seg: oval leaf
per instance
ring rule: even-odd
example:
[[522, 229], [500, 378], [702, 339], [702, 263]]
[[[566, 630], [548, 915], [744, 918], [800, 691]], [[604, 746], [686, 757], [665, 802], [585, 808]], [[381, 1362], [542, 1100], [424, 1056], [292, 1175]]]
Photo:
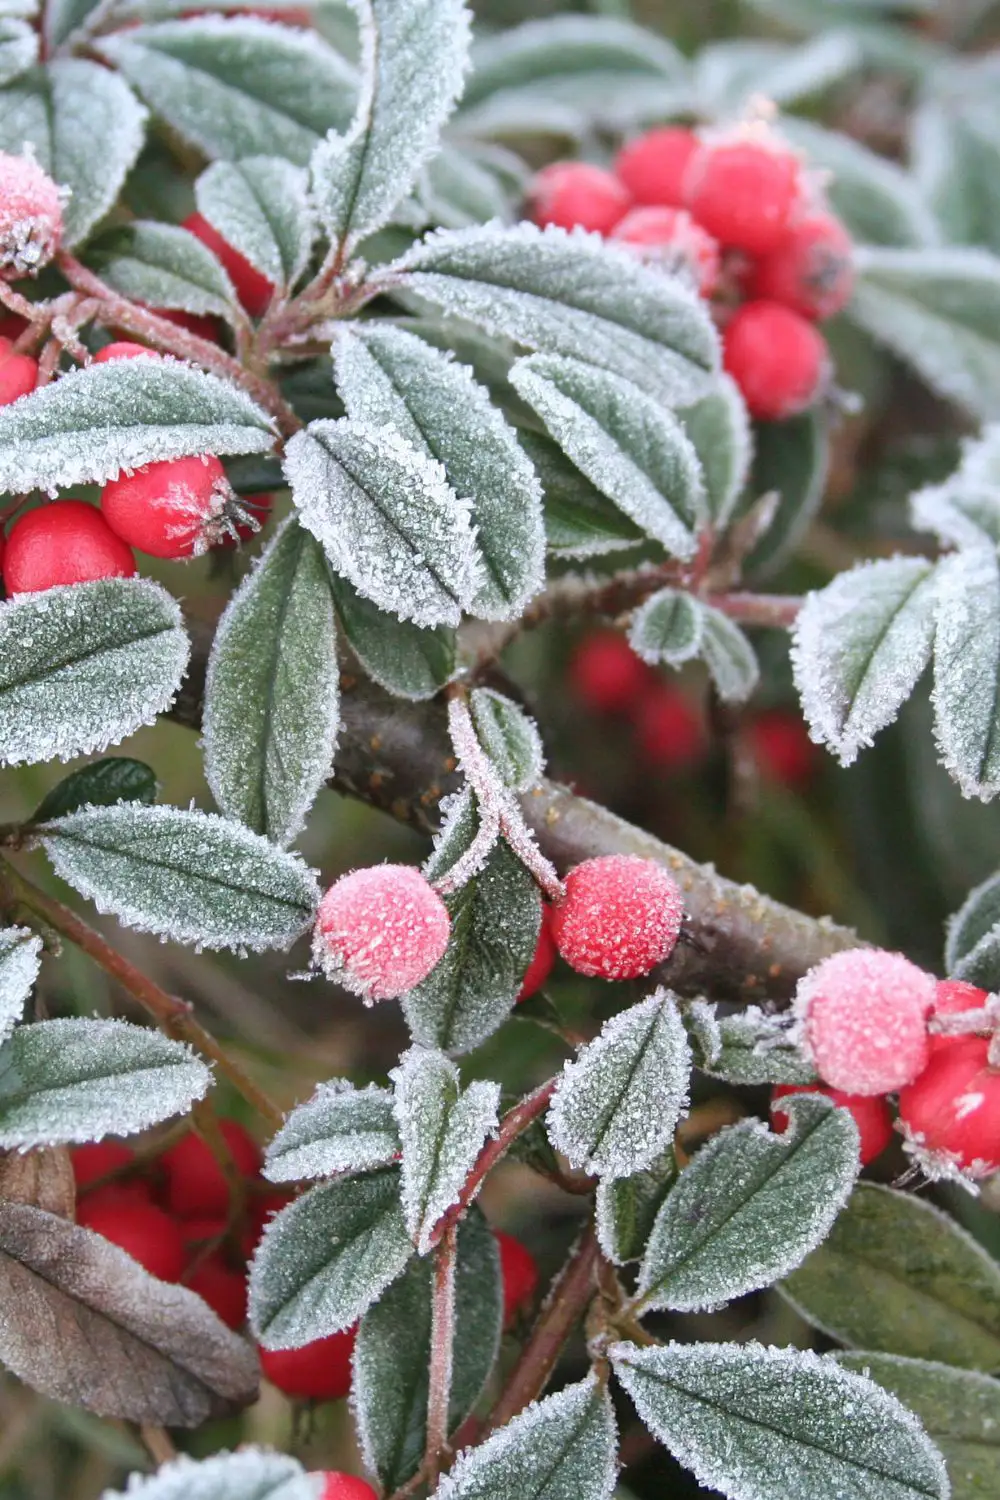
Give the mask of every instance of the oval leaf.
[[182, 1455], [163, 1466], [150, 1476], [131, 1476], [126, 1492], [105, 1491], [100, 1500], [316, 1500], [316, 1481], [293, 1457], [251, 1447], [242, 1447], [239, 1452], [218, 1454], [201, 1461]]
[[766, 528], [749, 555], [746, 568], [756, 578], [771, 577], [795, 551], [815, 517], [823, 501], [830, 464], [829, 422], [815, 409], [778, 422], [757, 422], [754, 431], [755, 454], [747, 489], [750, 500], [771, 495], [777, 496], [776, 508]]
[[706, 664], [718, 697], [726, 704], [743, 704], [751, 697], [759, 681], [760, 672], [755, 653], [746, 636], [737, 624], [717, 608], [702, 604], [703, 620], [700, 654]]
[[701, 463], [708, 515], [715, 527], [721, 530], [727, 526], [747, 478], [753, 451], [751, 428], [745, 404], [739, 390], [729, 376], [721, 374], [716, 388], [698, 402], [679, 411], [678, 415]]
[[681, 590], [663, 589], [650, 596], [634, 614], [629, 633], [629, 644], [642, 659], [654, 665], [662, 663], [676, 668], [698, 657], [701, 651], [705, 612], [699, 601], [691, 594]]
[[886, 157], [873, 152], [841, 131], [827, 130], [811, 122], [792, 117], [782, 123], [784, 130], [812, 164], [826, 172], [825, 189], [832, 207], [861, 245], [911, 246], [935, 245], [940, 241], [940, 229], [914, 177]]
[[156, 309], [177, 309], [198, 315], [217, 315], [232, 321], [236, 295], [228, 275], [211, 250], [187, 228], [140, 219], [101, 236], [88, 253], [87, 260], [109, 286], [126, 297]]
[[65, 815], [87, 805], [112, 805], [120, 801], [131, 801], [151, 805], [157, 800], [158, 784], [155, 773], [146, 763], [127, 757], [109, 757], [89, 764], [61, 780], [46, 796], [32, 815], [31, 823], [40, 823]]
[[0, 1042], [8, 1037], [23, 1014], [24, 1008], [39, 973], [43, 945], [41, 939], [27, 928], [8, 927], [0, 929]]
[[456, 643], [454, 629], [447, 627], [421, 628], [388, 613], [361, 596], [343, 577], [330, 572], [330, 584], [340, 624], [350, 646], [366, 675], [394, 696], [419, 701], [430, 698], [456, 674]]
[[375, 1086], [357, 1090], [346, 1080], [336, 1079], [320, 1084], [311, 1099], [294, 1109], [267, 1148], [263, 1173], [272, 1182], [291, 1181], [364, 1171], [393, 1162], [401, 1150], [391, 1093]]
[[595, 1200], [595, 1215], [597, 1234], [603, 1252], [613, 1263], [621, 1265], [641, 1258], [657, 1215], [677, 1176], [677, 1163], [672, 1145], [646, 1170], [626, 1177], [602, 1180], [597, 1189]]
[[943, 763], [966, 796], [989, 801], [1000, 791], [1000, 558], [995, 546], [985, 545], [968, 548], [944, 559], [937, 567], [937, 626], [934, 642], [934, 681], [935, 735]]
[[535, 723], [512, 701], [496, 691], [486, 688], [475, 688], [470, 695], [470, 709], [477, 737], [482, 748], [505, 785], [515, 791], [525, 791], [537, 783], [544, 770], [544, 756], [540, 736]]
[[974, 983], [991, 992], [1000, 989], [1000, 876], [995, 875], [973, 890], [960, 910], [949, 920], [945, 953], [946, 971], [950, 977]]
[[547, 551], [562, 559], [586, 558], [624, 550], [642, 543], [642, 532], [607, 499], [566, 456], [554, 441], [546, 435], [525, 429], [519, 433], [519, 441], [531, 460], [543, 488], [544, 519]]
[[200, 175], [194, 187], [199, 212], [239, 254], [276, 287], [291, 288], [307, 267], [316, 233], [309, 195], [307, 174], [279, 156], [256, 156], [234, 162], [216, 162]]
[[794, 1042], [785, 1017], [768, 1013], [751, 1004], [742, 1011], [718, 1018], [718, 1050], [698, 1063], [700, 1068], [712, 1076], [740, 1085], [758, 1085], [766, 1083], [805, 1084], [816, 1080], [815, 1068]]

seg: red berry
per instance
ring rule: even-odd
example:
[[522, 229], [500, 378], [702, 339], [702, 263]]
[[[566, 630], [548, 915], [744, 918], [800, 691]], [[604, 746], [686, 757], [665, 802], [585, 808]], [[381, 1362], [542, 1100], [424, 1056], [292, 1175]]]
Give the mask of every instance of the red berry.
[[[932, 1009], [932, 1016], [959, 1014], [963, 1012], [981, 1010], [990, 998], [988, 992], [967, 982], [952, 980], [937, 981]], [[948, 1047], [957, 1040], [964, 1040], [963, 1034], [951, 1035], [930, 1031], [928, 1040], [931, 1054]]]
[[576, 226], [605, 235], [611, 231], [629, 208], [631, 201], [630, 193], [613, 174], [600, 167], [584, 162], [557, 162], [541, 170], [535, 177], [530, 194], [531, 218], [539, 225], [556, 225], [568, 230]]
[[376, 1491], [365, 1481], [353, 1475], [337, 1471], [325, 1471], [318, 1476], [325, 1479], [325, 1485], [319, 1496], [319, 1500], [377, 1500]]
[[701, 296], [708, 299], [717, 287], [720, 270], [720, 253], [718, 244], [685, 210], [671, 207], [641, 206], [630, 210], [614, 229], [611, 239], [626, 243], [671, 266], [688, 270]]
[[683, 187], [686, 171], [693, 156], [700, 148], [700, 143], [693, 131], [680, 127], [663, 127], [648, 132], [623, 147], [615, 160], [614, 171], [639, 205], [680, 206], [683, 202]]
[[669, 957], [675, 946], [683, 920], [683, 903], [680, 888], [661, 865], [638, 856], [612, 855], [587, 860], [573, 868], [566, 877], [564, 898], [553, 908], [552, 929], [559, 954], [579, 973], [611, 979], [632, 979], [646, 974]]
[[8, 281], [35, 274], [51, 260], [59, 246], [62, 234], [62, 198], [58, 187], [31, 156], [15, 156], [0, 152], [0, 277]]
[[78, 1222], [120, 1247], [154, 1276], [163, 1281], [172, 1282], [179, 1280], [184, 1267], [184, 1247], [179, 1227], [169, 1215], [153, 1204], [105, 1199], [102, 1194], [95, 1194], [93, 1199], [84, 1199], [78, 1210]]
[[[174, 1215], [190, 1218], [210, 1218], [227, 1215], [229, 1206], [229, 1189], [221, 1169], [205, 1142], [192, 1131], [160, 1157], [160, 1165], [166, 1176], [166, 1205]], [[252, 1178], [258, 1171], [262, 1160], [259, 1147], [242, 1125], [232, 1119], [219, 1121], [222, 1134], [228, 1146], [235, 1165], [242, 1176]]]
[[906, 1142], [906, 1148], [931, 1178], [954, 1176], [960, 1172], [977, 1179], [1000, 1170], [1000, 1072], [988, 1066], [989, 1041], [983, 1037], [970, 1036], [954, 1040], [950, 1045], [936, 1052], [922, 1074], [899, 1093], [899, 1120]]
[[218, 341], [218, 329], [215, 319], [208, 315], [193, 314], [177, 309], [152, 309], [159, 316], [181, 328], [213, 344]]
[[74, 1177], [78, 1194], [85, 1191], [95, 1182], [111, 1173], [129, 1167], [135, 1158], [131, 1148], [119, 1141], [107, 1140], [96, 1143], [89, 1143], [71, 1148], [70, 1156]]
[[632, 650], [623, 635], [613, 630], [599, 630], [588, 634], [577, 646], [569, 662], [568, 673], [570, 686], [586, 707], [594, 713], [627, 714], [637, 705], [650, 680], [650, 670]]
[[0, 311], [0, 336], [13, 342], [27, 329], [29, 325], [26, 319], [17, 314], [7, 311]]
[[703, 761], [709, 747], [704, 720], [682, 690], [670, 683], [656, 679], [639, 703], [634, 719], [636, 744], [640, 754], [651, 765], [669, 770], [691, 769]]
[[803, 219], [792, 225], [779, 245], [757, 263], [750, 284], [750, 296], [778, 302], [807, 318], [826, 319], [840, 311], [850, 299], [853, 291], [852, 242], [844, 226], [830, 214], [817, 214]]
[[356, 1327], [316, 1340], [298, 1349], [280, 1350], [259, 1349], [262, 1372], [270, 1382], [290, 1398], [326, 1401], [336, 1400], [348, 1395], [351, 1383], [351, 1360], [357, 1332]]
[[518, 1315], [534, 1299], [539, 1279], [538, 1267], [532, 1254], [519, 1240], [503, 1231], [493, 1230], [499, 1250], [503, 1297], [503, 1325], [506, 1329], [515, 1321]]
[[26, 354], [13, 352], [12, 340], [0, 337], [0, 405], [10, 404], [31, 392], [35, 389], [38, 374], [38, 365], [35, 359]]
[[777, 1085], [771, 1091], [771, 1109], [774, 1131], [782, 1134], [788, 1125], [788, 1115], [776, 1107], [776, 1101], [791, 1094], [816, 1093], [825, 1095], [836, 1105], [849, 1111], [857, 1126], [860, 1138], [860, 1159], [862, 1167], [868, 1165], [885, 1151], [893, 1139], [894, 1132], [891, 1112], [884, 1098], [880, 1096], [870, 1097], [848, 1094], [821, 1084], [803, 1085]]
[[274, 1188], [267, 1192], [252, 1197], [247, 1206], [247, 1222], [241, 1238], [242, 1247], [247, 1259], [251, 1257], [271, 1219], [294, 1199], [295, 1195], [291, 1190]]
[[747, 734], [754, 758], [763, 778], [797, 789], [805, 788], [811, 782], [816, 772], [820, 754], [818, 747], [810, 738], [804, 722], [798, 714], [786, 709], [762, 710], [747, 726]]
[[212, 225], [197, 212], [184, 219], [182, 226], [196, 237], [213, 252], [228, 274], [239, 299], [244, 308], [252, 317], [261, 317], [268, 307], [275, 291], [274, 285], [224, 239]]
[[320, 902], [314, 936], [314, 958], [329, 978], [369, 1001], [398, 998], [426, 978], [444, 954], [450, 934], [450, 917], [442, 899], [415, 866], [385, 864], [354, 870], [333, 884]]
[[517, 999], [518, 1003], [527, 999], [544, 986], [552, 970], [557, 954], [551, 930], [552, 916], [552, 908], [543, 902], [541, 924], [535, 953], [525, 973]]
[[93, 357], [92, 363], [101, 363], [153, 354], [151, 349], [143, 345], [128, 341], [116, 341], [108, 344], [101, 348]]
[[8, 595], [46, 590], [55, 586], [75, 584], [106, 578], [135, 576], [136, 566], [130, 549], [110, 528], [98, 510], [84, 501], [66, 500], [45, 504], [22, 516], [10, 530], [3, 559], [3, 580]]
[[188, 1265], [196, 1260], [208, 1244], [221, 1241], [226, 1234], [228, 1226], [228, 1221], [226, 1215], [209, 1215], [202, 1217], [192, 1217], [179, 1220]]
[[207, 1256], [184, 1281], [184, 1285], [203, 1299], [224, 1324], [233, 1329], [240, 1329], [246, 1320], [247, 1286], [245, 1273], [229, 1267], [221, 1255], [217, 1253]]
[[719, 243], [761, 256], [778, 247], [785, 237], [792, 214], [801, 201], [802, 187], [800, 161], [780, 144], [749, 139], [738, 139], [705, 144], [692, 156], [685, 174], [683, 204]]
[[829, 355], [825, 341], [814, 325], [793, 311], [775, 302], [756, 301], [746, 303], [735, 313], [724, 332], [724, 366], [740, 389], [751, 415], [763, 420], [781, 420], [808, 408], [820, 394], [829, 374]]
[[799, 981], [795, 1001], [800, 1040], [824, 1082], [848, 1093], [869, 1096], [891, 1093], [909, 1083], [923, 1071], [929, 1055], [926, 1021], [934, 999], [935, 979], [901, 955], [880, 950], [860, 948], [838, 952], [814, 967]]
[[145, 554], [174, 560], [200, 554], [225, 534], [225, 517], [233, 497], [222, 465], [215, 456], [195, 456], [149, 464], [106, 484], [101, 493], [101, 508], [108, 524], [118, 536]]

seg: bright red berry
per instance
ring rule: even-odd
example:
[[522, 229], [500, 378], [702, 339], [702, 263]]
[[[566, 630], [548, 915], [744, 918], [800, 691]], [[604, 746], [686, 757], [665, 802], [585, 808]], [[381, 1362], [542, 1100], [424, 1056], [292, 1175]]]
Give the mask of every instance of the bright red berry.
[[637, 749], [644, 760], [653, 766], [669, 770], [691, 769], [703, 761], [708, 749], [708, 739], [703, 718], [684, 692], [673, 684], [656, 678], [639, 703], [634, 714], [634, 726]]
[[631, 205], [631, 194], [612, 173], [592, 164], [574, 161], [553, 163], [540, 171], [533, 181], [530, 196], [531, 218], [539, 225], [555, 225], [568, 230], [577, 226], [604, 235], [609, 234]]
[[539, 1272], [535, 1259], [525, 1245], [513, 1236], [501, 1230], [493, 1230], [499, 1250], [503, 1297], [503, 1327], [508, 1328], [516, 1320], [520, 1312], [533, 1301], [539, 1281]]
[[0, 337], [0, 405], [10, 404], [33, 391], [36, 385], [38, 373], [38, 365], [35, 359], [26, 354], [14, 352], [11, 339]]
[[450, 933], [450, 920], [445, 903], [417, 868], [405, 865], [385, 864], [352, 871], [333, 884], [320, 902], [314, 935], [313, 956], [329, 978], [369, 1001], [398, 998], [426, 978], [445, 953]]
[[51, 260], [59, 246], [62, 234], [62, 197], [58, 187], [31, 156], [15, 156], [0, 152], [0, 277], [8, 281], [35, 274]]
[[570, 687], [591, 712], [613, 714], [627, 714], [636, 706], [650, 681], [650, 670], [631, 649], [623, 635], [613, 630], [598, 630], [590, 633], [579, 642], [569, 662], [568, 673]]
[[183, 1284], [202, 1298], [223, 1323], [233, 1329], [240, 1329], [246, 1320], [247, 1292], [246, 1274], [229, 1267], [219, 1253], [213, 1253], [200, 1262], [194, 1271], [185, 1277]]
[[630, 210], [618, 223], [611, 236], [612, 240], [625, 243], [673, 268], [687, 270], [701, 297], [710, 298], [717, 286], [720, 272], [720, 250], [717, 242], [683, 209], [662, 206], [641, 206]]
[[123, 1142], [108, 1140], [95, 1143], [87, 1143], [72, 1148], [70, 1154], [74, 1177], [78, 1194], [86, 1191], [92, 1184], [113, 1172], [119, 1171], [130, 1166], [134, 1159], [134, 1151]]
[[705, 143], [692, 157], [685, 172], [683, 204], [697, 220], [721, 245], [737, 248], [753, 255], [763, 255], [778, 247], [786, 235], [791, 218], [802, 197], [802, 175], [799, 160], [780, 143], [746, 138]]
[[692, 158], [700, 148], [700, 143], [693, 131], [680, 127], [664, 127], [647, 132], [621, 149], [614, 163], [614, 172], [639, 205], [680, 206], [684, 200], [684, 178]]
[[185, 1217], [179, 1221], [182, 1237], [185, 1247], [186, 1260], [189, 1264], [196, 1260], [208, 1245], [222, 1240], [226, 1234], [228, 1226], [228, 1220], [225, 1214], [200, 1217]]
[[859, 948], [836, 953], [811, 969], [798, 983], [795, 1002], [800, 1042], [812, 1059], [823, 1082], [848, 1093], [868, 1096], [889, 1094], [911, 1082], [923, 1071], [929, 1056], [926, 1020], [934, 1001], [935, 979], [901, 955], [881, 950]]
[[92, 363], [103, 363], [121, 359], [125, 359], [154, 354], [151, 349], [140, 344], [128, 341], [116, 341], [103, 346], [93, 357]]
[[267, 1192], [253, 1195], [247, 1204], [246, 1224], [241, 1236], [241, 1244], [247, 1260], [251, 1257], [271, 1219], [294, 1199], [295, 1195], [291, 1190], [274, 1188]]
[[747, 736], [755, 761], [763, 778], [798, 790], [808, 786], [816, 772], [820, 755], [819, 748], [810, 738], [803, 720], [796, 712], [785, 709], [762, 710], [747, 726]]
[[161, 317], [190, 333], [215, 344], [218, 340], [218, 326], [214, 318], [209, 315], [192, 314], [179, 309], [157, 309], [151, 309]]
[[778, 1100], [791, 1094], [818, 1093], [826, 1096], [836, 1105], [847, 1110], [852, 1115], [859, 1132], [861, 1165], [865, 1166], [876, 1159], [892, 1142], [894, 1135], [892, 1114], [884, 1098], [880, 1096], [863, 1096], [848, 1094], [821, 1084], [803, 1085], [780, 1085], [773, 1087], [771, 1095], [771, 1111], [774, 1131], [782, 1134], [788, 1125], [788, 1115], [776, 1107]]
[[101, 509], [108, 524], [118, 536], [140, 551], [160, 558], [179, 559], [201, 554], [226, 533], [233, 496], [222, 465], [215, 456], [196, 456], [151, 463], [106, 484], [101, 493]]
[[357, 1332], [356, 1327], [316, 1340], [298, 1349], [280, 1350], [259, 1349], [262, 1370], [267, 1379], [290, 1398], [323, 1401], [337, 1400], [347, 1395], [351, 1384], [351, 1360]]
[[11, 527], [3, 559], [4, 586], [8, 595], [46, 590], [55, 586], [75, 584], [106, 578], [135, 576], [136, 566], [130, 548], [112, 531], [96, 508], [82, 501], [67, 500], [47, 503], [24, 515]]
[[807, 318], [823, 320], [833, 316], [847, 304], [853, 292], [852, 243], [846, 228], [833, 216], [823, 213], [804, 218], [791, 226], [778, 246], [757, 263], [749, 286], [752, 298], [778, 302]]
[[[205, 1219], [226, 1215], [229, 1207], [229, 1188], [222, 1170], [205, 1141], [192, 1132], [182, 1138], [159, 1159], [166, 1179], [166, 1205], [172, 1213], [181, 1217]], [[262, 1160], [259, 1147], [243, 1126], [235, 1120], [220, 1120], [220, 1128], [236, 1167], [243, 1177], [253, 1177], [258, 1171]]]
[[163, 1281], [172, 1282], [179, 1280], [184, 1267], [184, 1247], [179, 1227], [169, 1215], [153, 1204], [103, 1198], [103, 1194], [95, 1194], [92, 1199], [84, 1198], [78, 1210], [78, 1222], [123, 1249], [152, 1275]]
[[319, 1476], [325, 1479], [325, 1485], [319, 1496], [319, 1500], [377, 1500], [376, 1491], [365, 1481], [353, 1475], [337, 1471], [325, 1471]]
[[182, 226], [195, 236], [214, 253], [228, 274], [241, 304], [252, 317], [261, 317], [268, 307], [274, 294], [274, 285], [249, 262], [244, 256], [234, 249], [202, 215], [195, 213], [184, 220]]
[[529, 998], [544, 986], [552, 970], [557, 954], [551, 930], [552, 916], [552, 908], [543, 902], [541, 923], [535, 953], [525, 973], [517, 999], [518, 1003]]
[[669, 957], [677, 942], [683, 918], [683, 901], [679, 887], [661, 865], [638, 856], [614, 855], [589, 859], [574, 867], [566, 877], [564, 898], [553, 908], [552, 929], [558, 952], [578, 973], [610, 979], [632, 979], [646, 974]]
[[[990, 998], [988, 992], [968, 982], [952, 980], [941, 980], [936, 983], [932, 1012], [932, 1016], [943, 1016], [982, 1010]], [[970, 1033], [959, 1034], [936, 1033], [932, 1029], [929, 1033], [929, 1048], [932, 1055], [949, 1046], [957, 1040], [964, 1040]]]
[[930, 1178], [953, 1176], [960, 1172], [977, 1179], [1000, 1171], [1000, 1072], [988, 1065], [989, 1040], [985, 1037], [969, 1036], [957, 1039], [935, 1053], [920, 1076], [899, 1092], [899, 1120], [908, 1150]]
[[830, 362], [826, 342], [813, 324], [795, 312], [775, 302], [755, 301], [746, 303], [736, 311], [724, 332], [724, 366], [740, 389], [751, 415], [763, 420], [781, 420], [808, 408], [818, 397], [828, 377]]

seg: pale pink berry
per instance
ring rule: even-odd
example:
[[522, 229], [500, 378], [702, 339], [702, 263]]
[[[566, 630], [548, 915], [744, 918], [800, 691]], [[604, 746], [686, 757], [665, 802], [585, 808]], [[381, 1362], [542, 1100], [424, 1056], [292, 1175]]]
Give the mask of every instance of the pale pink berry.
[[338, 880], [320, 901], [313, 943], [314, 958], [328, 977], [369, 1001], [397, 998], [421, 982], [436, 966], [444, 954], [450, 934], [450, 919], [445, 903], [421, 873], [413, 866], [385, 864], [352, 871]]
[[0, 152], [0, 279], [11, 280], [35, 274], [50, 261], [59, 247], [62, 234], [62, 195], [58, 187], [31, 156], [15, 156]]
[[799, 982], [794, 1003], [800, 1044], [811, 1057], [823, 1082], [851, 1094], [870, 1096], [894, 1092], [918, 1077], [928, 1062], [927, 1018], [935, 999], [935, 979], [901, 955], [880, 950], [859, 948], [837, 953], [814, 967]]
[[638, 856], [616, 855], [588, 859], [570, 871], [565, 882], [565, 896], [552, 910], [552, 934], [561, 957], [579, 973], [610, 979], [630, 979], [646, 974], [669, 957], [677, 941], [683, 917], [683, 903], [680, 888], [661, 865]]

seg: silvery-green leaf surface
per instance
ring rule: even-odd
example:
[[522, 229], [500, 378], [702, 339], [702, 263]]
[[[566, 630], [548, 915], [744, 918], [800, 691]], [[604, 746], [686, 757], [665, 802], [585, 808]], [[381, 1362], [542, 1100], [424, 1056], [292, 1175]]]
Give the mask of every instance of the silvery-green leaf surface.
[[562, 559], [573, 560], [626, 550], [642, 543], [643, 535], [639, 528], [614, 506], [570, 460], [547, 434], [522, 429], [518, 439], [531, 461], [542, 486], [547, 552]]
[[154, 1474], [141, 1477], [133, 1474], [126, 1491], [104, 1491], [100, 1500], [319, 1500], [321, 1476], [307, 1473], [294, 1457], [246, 1445], [235, 1453], [218, 1453], [199, 1461], [183, 1454], [160, 1467]]
[[728, 375], [721, 374], [714, 389], [693, 404], [679, 409], [677, 414], [696, 452], [701, 465], [708, 516], [717, 528], [722, 529], [728, 524], [746, 482], [753, 453], [753, 440], [747, 409], [739, 390]]
[[29, 70], [37, 62], [39, 46], [38, 33], [23, 20], [16, 17], [0, 18], [0, 84], [8, 84]]
[[946, 973], [951, 977], [976, 984], [990, 992], [1000, 990], [1000, 876], [993, 875], [971, 891], [960, 909], [948, 922], [945, 956]]
[[544, 754], [540, 734], [534, 721], [514, 702], [492, 688], [475, 688], [470, 695], [469, 705], [477, 737], [485, 753], [506, 786], [515, 791], [525, 791], [537, 783], [544, 770]]
[[392, 695], [418, 701], [433, 697], [454, 675], [456, 670], [456, 639], [453, 627], [419, 627], [377, 606], [357, 592], [348, 580], [330, 571], [330, 584], [340, 625], [345, 637], [366, 675]]
[[912, 247], [933, 246], [940, 242], [940, 230], [914, 177], [886, 158], [873, 152], [841, 131], [828, 130], [816, 124], [796, 118], [782, 121], [782, 130], [803, 153], [810, 164], [826, 170], [830, 175], [825, 187], [831, 205], [860, 244]]
[[678, 1168], [672, 1143], [648, 1168], [625, 1177], [600, 1180], [595, 1195], [595, 1223], [598, 1239], [604, 1254], [615, 1264], [622, 1264], [641, 1259], [658, 1212], [677, 1178]]
[[320, 1083], [311, 1098], [293, 1109], [266, 1149], [263, 1175], [275, 1183], [364, 1171], [391, 1163], [401, 1149], [391, 1093], [373, 1085], [359, 1089], [343, 1078]]
[[935, 736], [942, 761], [966, 797], [976, 797], [988, 802], [1000, 791], [1000, 555], [995, 544], [985, 542], [942, 559], [936, 570], [936, 630], [934, 640], [934, 680]]
[[18, 927], [0, 927], [0, 1041], [6, 1040], [23, 1014], [24, 1008], [39, 973], [42, 950], [42, 940], [28, 928]]
[[197, 315], [216, 315], [232, 321], [236, 295], [227, 273], [211, 250], [185, 228], [144, 219], [110, 229], [88, 248], [87, 261], [108, 285], [129, 299], [157, 309], [178, 309]]
[[235, 162], [215, 162], [198, 177], [194, 190], [199, 211], [230, 245], [275, 286], [289, 288], [297, 281], [307, 266], [315, 235], [315, 224], [309, 196], [307, 174], [279, 156], [255, 156]]

